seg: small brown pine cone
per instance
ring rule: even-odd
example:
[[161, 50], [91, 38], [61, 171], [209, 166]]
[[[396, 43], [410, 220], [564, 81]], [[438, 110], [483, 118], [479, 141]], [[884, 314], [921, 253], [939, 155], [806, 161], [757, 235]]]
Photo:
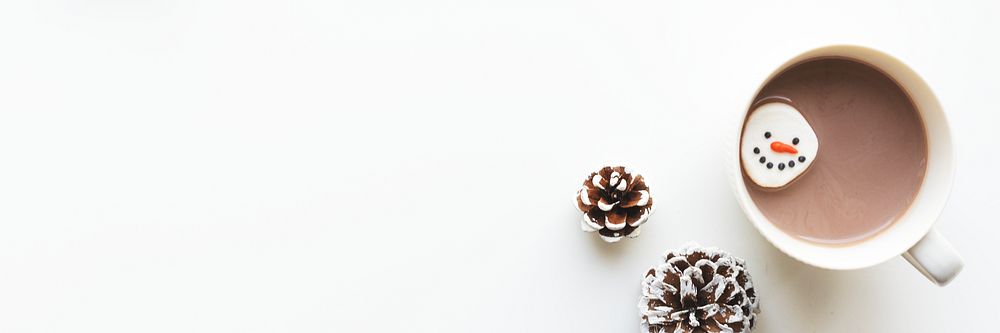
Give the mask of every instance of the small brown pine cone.
[[642, 296], [639, 303], [641, 321], [640, 332], [647, 333], [731, 332], [735, 333], [748, 332], [754, 327], [759, 306], [751, 278], [744, 266], [744, 261], [716, 248], [702, 248], [693, 243], [680, 249], [666, 253], [660, 262], [647, 272], [642, 282]]
[[633, 238], [639, 235], [641, 225], [646, 222], [654, 210], [652, 198], [642, 176], [634, 173], [628, 168], [620, 166], [612, 167], [608, 166], [592, 173], [586, 178], [576, 196], [576, 203], [578, 208], [583, 214], [580, 227], [585, 231], [590, 232], [596, 231], [604, 241], [611, 243], [619, 241], [622, 237], [627, 236]]

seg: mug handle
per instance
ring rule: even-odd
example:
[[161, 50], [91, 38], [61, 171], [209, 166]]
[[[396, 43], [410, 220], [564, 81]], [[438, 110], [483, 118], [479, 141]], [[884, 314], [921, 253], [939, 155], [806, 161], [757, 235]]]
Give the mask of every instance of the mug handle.
[[940, 286], [945, 286], [961, 271], [964, 265], [963, 259], [951, 245], [936, 229], [932, 228], [925, 236], [906, 252], [902, 254], [904, 258], [930, 280]]

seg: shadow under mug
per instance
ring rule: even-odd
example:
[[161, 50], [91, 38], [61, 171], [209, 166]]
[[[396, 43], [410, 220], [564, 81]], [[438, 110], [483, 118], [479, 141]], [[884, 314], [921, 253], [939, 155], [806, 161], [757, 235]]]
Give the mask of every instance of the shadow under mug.
[[[869, 267], [901, 255], [928, 278], [939, 285], [946, 285], [960, 272], [964, 264], [961, 257], [946, 240], [932, 227], [948, 200], [954, 176], [954, 162], [952, 141], [948, 122], [939, 102], [923, 79], [900, 60], [879, 51], [865, 47], [846, 45], [834, 45], [806, 51], [787, 61], [776, 69], [758, 86], [740, 114], [739, 127], [733, 129], [733, 139], [728, 141], [727, 154], [729, 176], [739, 203], [750, 221], [765, 238], [784, 253], [803, 262], [822, 268], [843, 270]], [[852, 59], [874, 66], [890, 76], [907, 92], [921, 115], [927, 135], [928, 155], [926, 171], [921, 187], [909, 208], [890, 227], [867, 239], [853, 244], [832, 246], [812, 242], [790, 235], [779, 229], [766, 218], [750, 198], [742, 173], [738, 146], [744, 120], [754, 99], [765, 84], [789, 67], [807, 60], [822, 57], [840, 57]]]

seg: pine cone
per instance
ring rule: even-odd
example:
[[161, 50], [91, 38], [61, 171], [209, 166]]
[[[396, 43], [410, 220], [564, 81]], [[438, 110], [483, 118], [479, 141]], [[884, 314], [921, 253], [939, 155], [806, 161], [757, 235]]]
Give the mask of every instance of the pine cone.
[[624, 236], [637, 237], [640, 232], [639, 227], [646, 222], [649, 216], [653, 211], [653, 201], [646, 185], [641, 175], [635, 174], [628, 168], [620, 166], [612, 167], [608, 166], [590, 175], [583, 183], [583, 188], [579, 190], [576, 199], [578, 209], [584, 213], [581, 222], [581, 227], [584, 231], [591, 232], [597, 231], [603, 240], [610, 243], [617, 242]]
[[751, 277], [744, 267], [744, 261], [716, 248], [701, 248], [693, 243], [679, 250], [666, 253], [662, 261], [647, 272], [642, 283], [643, 294], [640, 299], [641, 333], [730, 332], [749, 332], [754, 326], [759, 307]]

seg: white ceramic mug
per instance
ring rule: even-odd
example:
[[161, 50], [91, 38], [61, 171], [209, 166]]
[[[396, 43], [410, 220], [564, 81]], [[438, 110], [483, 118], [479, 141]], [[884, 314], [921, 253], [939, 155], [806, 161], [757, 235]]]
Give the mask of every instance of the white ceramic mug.
[[[940, 285], [945, 285], [957, 275], [964, 265], [961, 257], [945, 239], [933, 227], [949, 196], [954, 174], [954, 162], [952, 142], [949, 126], [944, 112], [930, 88], [921, 77], [901, 61], [889, 55], [869, 48], [845, 45], [836, 45], [811, 50], [795, 56], [771, 72], [748, 98], [739, 120], [739, 128], [732, 128], [733, 138], [727, 142], [727, 166], [737, 199], [748, 218], [763, 236], [783, 252], [805, 263], [828, 269], [856, 269], [872, 266], [888, 260], [897, 255], [903, 255], [910, 263], [931, 280]], [[739, 142], [744, 120], [753, 100], [764, 85], [787, 68], [808, 59], [830, 56], [846, 57], [870, 64], [888, 74], [904, 88], [914, 102], [924, 121], [928, 143], [928, 157], [926, 171], [922, 185], [910, 207], [889, 227], [871, 238], [854, 244], [833, 246], [810, 242], [783, 232], [768, 220], [750, 198], [742, 173], [739, 154]]]

